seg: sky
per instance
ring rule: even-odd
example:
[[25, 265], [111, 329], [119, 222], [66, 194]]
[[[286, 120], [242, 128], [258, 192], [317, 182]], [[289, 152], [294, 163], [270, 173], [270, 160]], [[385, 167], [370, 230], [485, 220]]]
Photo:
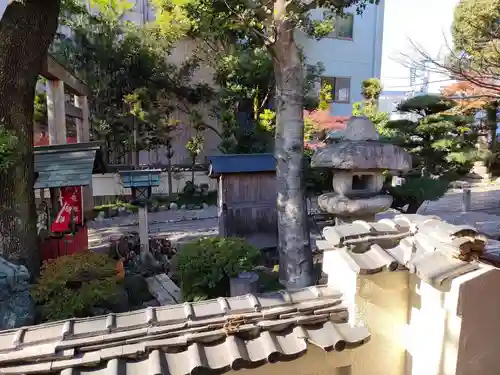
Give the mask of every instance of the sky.
[[[410, 69], [395, 60], [403, 54], [409, 55], [413, 58], [417, 58], [418, 54], [412, 46], [410, 40], [422, 46], [424, 50], [435, 58], [441, 53], [445, 53], [447, 49], [447, 42], [451, 45], [450, 29], [453, 18], [453, 10], [460, 0], [385, 0], [385, 11], [382, 58], [382, 82], [385, 90], [405, 91], [410, 90], [409, 81]], [[449, 84], [445, 77], [433, 73], [429, 79], [429, 92], [438, 92], [441, 86]]]
[[8, 0], [0, 0], [0, 19], [1, 19], [6, 8], [8, 4]]

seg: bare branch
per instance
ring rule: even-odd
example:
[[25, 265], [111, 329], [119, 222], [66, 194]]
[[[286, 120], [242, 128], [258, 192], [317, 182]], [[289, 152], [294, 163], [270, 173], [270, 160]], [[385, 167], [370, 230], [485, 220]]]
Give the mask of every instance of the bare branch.
[[[399, 58], [393, 59], [406, 67], [424, 68], [424, 61], [431, 64], [425, 68], [431, 72], [438, 73], [456, 80], [469, 82], [479, 87], [491, 90], [500, 94], [500, 84], [497, 73], [492, 68], [493, 62], [490, 63], [488, 68], [483, 69], [475, 67], [465, 53], [457, 54], [450, 46], [446, 40], [446, 44], [448, 61], [440, 61], [432, 56], [419, 44], [410, 40], [410, 43], [419, 57], [418, 59], [410, 56], [404, 53], [400, 53]], [[498, 63], [499, 60], [494, 63]]]

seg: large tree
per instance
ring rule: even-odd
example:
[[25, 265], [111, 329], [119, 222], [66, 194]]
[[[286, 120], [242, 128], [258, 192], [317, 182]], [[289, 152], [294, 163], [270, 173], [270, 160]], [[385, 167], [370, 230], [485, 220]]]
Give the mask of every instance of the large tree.
[[378, 132], [384, 135], [385, 125], [389, 119], [389, 113], [379, 111], [378, 102], [382, 89], [381, 81], [377, 78], [370, 78], [363, 81], [361, 87], [362, 96], [364, 100], [353, 104], [353, 110], [352, 114], [355, 116], [365, 116], [369, 118], [375, 126]]
[[406, 178], [404, 184], [392, 187], [388, 190], [394, 198], [393, 207], [407, 213], [416, 213], [421, 204], [427, 200], [435, 200], [441, 197], [446, 191], [450, 182], [467, 172], [477, 157], [475, 146], [477, 135], [475, 127], [470, 118], [456, 113], [457, 103], [444, 97], [431, 95], [411, 97], [398, 105], [398, 111], [406, 115], [406, 119], [393, 120], [386, 123], [384, 127], [384, 135], [389, 137], [390, 141], [403, 147], [413, 156], [413, 169]]
[[[355, 6], [358, 12], [362, 12], [367, 3], [377, 4], [378, 0], [314, 0], [310, 1], [292, 0], [214, 0], [162, 0], [164, 9], [169, 9], [173, 4], [181, 7], [190, 4], [197, 7], [211, 7], [218, 10], [235, 29], [244, 27], [248, 36], [241, 39], [239, 43], [246, 43], [249, 38], [257, 40], [271, 56], [275, 82], [274, 105], [276, 113], [275, 152], [277, 164], [277, 202], [280, 264], [280, 277], [285, 286], [291, 288], [303, 287], [312, 284], [312, 258], [307, 227], [306, 206], [304, 196], [303, 169], [304, 135], [303, 100], [304, 72], [300, 49], [295, 39], [296, 32], [300, 29], [317, 37], [322, 37], [332, 31], [335, 15], [342, 12], [345, 7]], [[310, 15], [313, 10], [319, 10], [324, 16], [314, 20]]]
[[133, 6], [126, 0], [92, 0], [91, 5], [100, 12], [92, 15], [86, 8], [75, 8], [61, 20], [72, 29], [71, 36], [61, 36], [54, 41], [51, 51], [64, 64], [71, 67], [79, 77], [90, 86], [93, 96], [90, 105], [93, 132], [94, 138], [104, 141], [107, 146], [109, 156], [116, 162], [126, 156], [130, 157], [125, 162], [138, 163], [138, 155], [141, 150], [148, 150], [162, 144], [164, 140], [158, 139], [157, 125], [165, 121], [174, 108], [193, 111], [192, 106], [205, 98], [209, 98], [211, 91], [206, 85], [192, 85], [190, 79], [193, 72], [197, 67], [197, 61], [189, 60], [180, 66], [170, 63], [168, 56], [175, 41], [185, 34], [182, 27], [170, 28], [168, 35], [158, 35], [158, 22], [151, 22], [146, 25], [136, 25], [125, 20], [124, 14]]
[[[7, 141], [7, 146], [0, 146], [2, 150], [11, 150], [3, 158], [10, 158], [16, 162], [0, 162], [3, 167], [0, 171], [0, 255], [14, 261], [26, 264], [35, 275], [39, 269], [39, 262], [33, 185], [35, 177], [33, 155], [33, 118], [35, 90], [36, 83], [49, 46], [57, 29], [60, 6], [60, 0], [24, 0], [26, 1], [10, 1], [0, 22], [0, 132]], [[16, 146], [8, 148], [8, 144]]]

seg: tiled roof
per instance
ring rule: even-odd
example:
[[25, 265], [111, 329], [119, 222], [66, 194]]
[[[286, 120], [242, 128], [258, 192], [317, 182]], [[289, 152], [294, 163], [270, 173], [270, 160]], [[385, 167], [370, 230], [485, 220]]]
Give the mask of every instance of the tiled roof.
[[323, 246], [325, 251], [340, 251], [342, 256], [353, 270], [361, 274], [368, 274], [380, 272], [385, 270], [392, 271], [407, 269], [411, 272], [416, 274], [423, 280], [438, 286], [447, 280], [480, 268], [477, 261], [482, 255], [488, 238], [479, 234], [475, 228], [468, 226], [459, 226], [450, 224], [435, 216], [425, 216], [424, 215], [398, 215], [391, 219], [383, 219], [377, 222], [355, 221], [351, 224], [323, 228], [323, 234], [328, 244]]
[[199, 373], [203, 370], [214, 370], [219, 373], [236, 369], [253, 367], [282, 360], [290, 360], [306, 352], [309, 343], [328, 351], [339, 351], [361, 345], [369, 339], [367, 328], [350, 326], [347, 322], [348, 316], [347, 308], [342, 302], [340, 293], [328, 286], [316, 286], [292, 292], [285, 291], [260, 295], [251, 295], [153, 308], [125, 313], [82, 319], [74, 319], [0, 332], [0, 374], [62, 374], [125, 375], [129, 374], [146, 375], [181, 375]]

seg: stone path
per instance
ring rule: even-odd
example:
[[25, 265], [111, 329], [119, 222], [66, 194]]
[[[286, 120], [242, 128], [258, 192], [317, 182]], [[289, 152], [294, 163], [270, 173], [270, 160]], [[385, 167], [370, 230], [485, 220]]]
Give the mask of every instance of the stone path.
[[[218, 223], [215, 207], [211, 207], [201, 210], [175, 210], [153, 213], [149, 213], [149, 230], [150, 234], [168, 238], [175, 243], [218, 234]], [[110, 242], [110, 240], [132, 231], [139, 232], [137, 214], [126, 217], [112, 218], [92, 223], [89, 230], [89, 244], [90, 248], [97, 248]]]
[[[490, 213], [500, 213], [500, 184], [491, 184], [479, 185], [471, 187], [471, 206], [470, 211]], [[429, 215], [441, 213], [457, 213], [462, 211], [462, 205], [463, 193], [462, 189], [451, 189], [443, 197], [436, 201], [429, 201], [423, 204], [419, 209], [419, 213]]]
[[[493, 237], [500, 235], [500, 184], [485, 184], [471, 187], [471, 212], [462, 213], [462, 189], [452, 189], [445, 196], [438, 200], [424, 203], [418, 213], [429, 215], [436, 215], [456, 224], [467, 224], [477, 226], [480, 230]], [[150, 225], [149, 230], [151, 234], [169, 238], [174, 243], [181, 242], [218, 234], [217, 207], [209, 207], [201, 210], [172, 210], [148, 214]], [[138, 219], [136, 214], [126, 217], [118, 217], [91, 223], [89, 231], [89, 244], [91, 248], [97, 248], [109, 243], [111, 239], [131, 231], [138, 231]]]

